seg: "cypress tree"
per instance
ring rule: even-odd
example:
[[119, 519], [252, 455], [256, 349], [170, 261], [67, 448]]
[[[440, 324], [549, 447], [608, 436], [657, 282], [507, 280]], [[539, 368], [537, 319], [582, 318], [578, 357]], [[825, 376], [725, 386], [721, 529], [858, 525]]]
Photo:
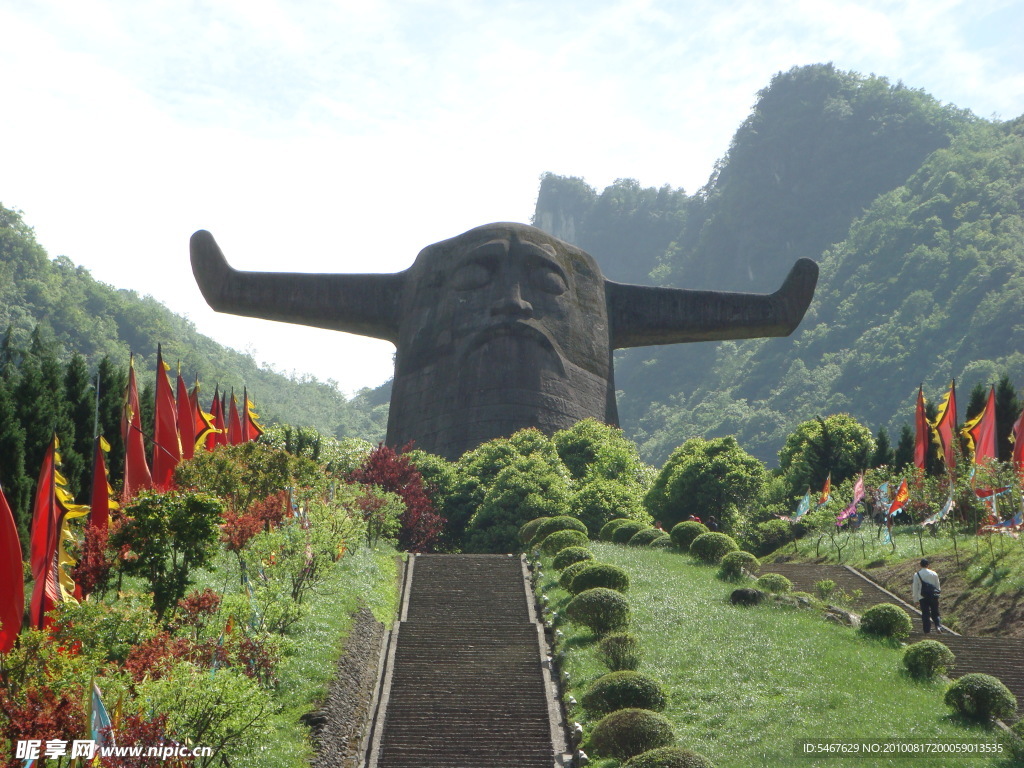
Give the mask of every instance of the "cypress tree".
[[29, 511], [32, 481], [25, 473], [25, 431], [21, 426], [13, 393], [7, 382], [0, 378], [0, 483], [13, 513], [24, 550], [28, 540], [30, 521]]
[[883, 427], [878, 430], [875, 450], [870, 460], [870, 467], [879, 467], [884, 465], [891, 466], [895, 463], [895, 454], [893, 449], [886, 429]]
[[[899, 439], [893, 457], [893, 466], [896, 468], [901, 468], [913, 465], [914, 461], [915, 439], [914, 432], [908, 423], [904, 423], [902, 426]], [[934, 452], [929, 449], [929, 453]]]
[[82, 461], [77, 486], [79, 501], [83, 501], [83, 495], [88, 493], [90, 484], [83, 475], [90, 463], [95, 425], [95, 389], [91, 381], [87, 363], [82, 355], [75, 353], [67, 365], [64, 377], [64, 390], [68, 416], [74, 427], [74, 436], [73, 443], [64, 443], [62, 454], [69, 449]]
[[125, 449], [121, 431], [121, 422], [123, 405], [127, 383], [127, 366], [116, 366], [108, 355], [101, 359], [97, 369], [99, 385], [99, 413], [100, 433], [110, 444], [111, 450], [107, 457], [107, 465], [111, 478], [123, 478]]

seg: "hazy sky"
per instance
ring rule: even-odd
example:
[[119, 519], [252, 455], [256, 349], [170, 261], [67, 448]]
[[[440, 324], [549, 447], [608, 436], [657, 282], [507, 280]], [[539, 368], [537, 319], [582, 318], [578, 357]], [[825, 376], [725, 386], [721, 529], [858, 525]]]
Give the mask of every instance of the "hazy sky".
[[4, 72], [0, 203], [21, 210], [50, 256], [65, 255], [105, 283], [151, 295], [193, 320], [199, 330], [280, 370], [337, 380], [345, 392], [381, 383], [391, 375], [392, 345], [341, 334], [215, 314], [204, 303], [190, 273], [187, 239], [196, 228], [211, 229], [234, 267], [265, 270], [394, 272], [408, 267], [421, 247], [491, 221], [529, 221], [542, 172], [580, 176], [599, 189], [623, 176], [649, 186], [700, 187], [772, 75], [798, 65], [831, 61], [840, 69], [888, 76], [985, 117], [1010, 118], [1024, 112], [1024, 3], [1002, 0], [675, 0], [227, 0], [211, 3], [122, 0], [35, 0], [0, 4], [0, 72]]

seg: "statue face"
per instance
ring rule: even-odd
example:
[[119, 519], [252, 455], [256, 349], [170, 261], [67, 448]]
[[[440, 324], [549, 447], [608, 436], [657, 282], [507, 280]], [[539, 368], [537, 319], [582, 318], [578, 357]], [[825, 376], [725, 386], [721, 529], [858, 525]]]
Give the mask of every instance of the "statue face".
[[423, 250], [414, 265], [406, 298], [408, 308], [402, 330], [397, 375], [411, 373], [425, 366], [450, 365], [465, 370], [473, 359], [517, 361], [521, 365], [535, 365], [563, 378], [571, 367], [605, 378], [609, 375], [608, 332], [603, 280], [591, 256], [536, 229], [524, 225], [502, 224], [481, 227]]

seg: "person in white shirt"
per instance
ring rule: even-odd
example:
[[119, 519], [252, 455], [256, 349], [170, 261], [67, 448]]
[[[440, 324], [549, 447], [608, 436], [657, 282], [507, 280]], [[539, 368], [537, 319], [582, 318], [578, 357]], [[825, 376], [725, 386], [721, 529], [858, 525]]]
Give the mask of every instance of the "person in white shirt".
[[936, 572], [928, 568], [929, 563], [928, 559], [922, 559], [920, 563], [921, 567], [914, 575], [912, 582], [912, 599], [919, 604], [922, 613], [923, 633], [928, 634], [933, 623], [937, 633], [943, 633], [943, 629], [939, 612], [940, 581]]

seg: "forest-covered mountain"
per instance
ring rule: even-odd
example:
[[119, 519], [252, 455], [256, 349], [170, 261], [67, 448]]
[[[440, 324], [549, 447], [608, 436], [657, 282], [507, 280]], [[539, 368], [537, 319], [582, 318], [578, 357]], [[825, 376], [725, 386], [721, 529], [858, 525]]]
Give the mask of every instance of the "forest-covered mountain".
[[315, 427], [327, 435], [361, 437], [376, 441], [384, 438], [389, 394], [386, 387], [362, 392], [349, 402], [332, 384], [307, 377], [295, 379], [259, 366], [251, 356], [225, 347], [198, 332], [190, 321], [175, 314], [153, 298], [103, 284], [65, 257], [49, 258], [20, 213], [0, 206], [0, 330], [7, 344], [15, 349], [28, 349], [33, 331], [39, 326], [42, 336], [57, 347], [65, 360], [79, 352], [94, 370], [104, 356], [126, 371], [130, 353], [134, 353], [141, 388], [154, 379], [157, 345], [162, 343], [164, 359], [173, 365], [180, 360], [182, 373], [190, 384], [197, 374], [206, 397], [212, 397], [215, 383], [223, 390], [234, 388], [240, 398], [242, 388], [246, 386], [263, 421]]
[[763, 292], [775, 290], [797, 257], [815, 258], [822, 269], [816, 296], [800, 328], [791, 338], [644, 348], [616, 354], [616, 378], [622, 427], [640, 443], [644, 458], [659, 465], [686, 437], [736, 435], [746, 449], [772, 465], [786, 436], [801, 420], [847, 411], [872, 429], [893, 432], [911, 420], [918, 384], [935, 400], [955, 376], [962, 391], [1005, 374], [1020, 384], [1024, 377], [1024, 120], [995, 124], [939, 102], [922, 92], [879, 78], [838, 71], [831, 65], [813, 65], [778, 74], [762, 93], [704, 188], [691, 195], [670, 188], [648, 189], [623, 179], [599, 193], [578, 178], [544, 176], [533, 223], [590, 251], [611, 279], [682, 287]]

